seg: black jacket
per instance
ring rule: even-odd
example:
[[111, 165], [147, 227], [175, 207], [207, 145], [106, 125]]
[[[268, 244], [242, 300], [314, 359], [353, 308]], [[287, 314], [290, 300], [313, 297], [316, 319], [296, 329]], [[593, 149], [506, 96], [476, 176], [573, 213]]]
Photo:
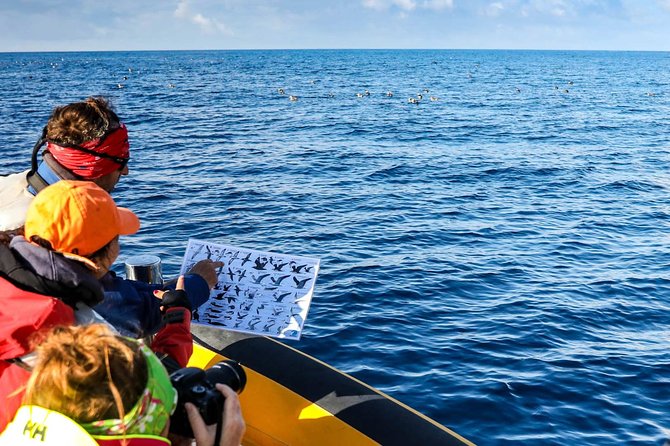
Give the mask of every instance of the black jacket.
[[69, 259], [58, 253], [30, 243], [21, 236], [15, 236], [8, 246], [0, 243], [0, 276], [8, 280], [17, 287], [29, 291], [58, 298], [70, 306], [74, 308], [77, 302], [82, 302], [91, 307], [101, 302], [104, 296], [103, 287], [88, 268], [75, 260]]

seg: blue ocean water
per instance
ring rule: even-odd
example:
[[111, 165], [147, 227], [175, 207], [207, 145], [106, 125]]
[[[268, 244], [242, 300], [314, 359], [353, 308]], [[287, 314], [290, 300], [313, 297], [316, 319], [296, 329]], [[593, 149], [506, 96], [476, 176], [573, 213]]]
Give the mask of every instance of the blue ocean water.
[[[131, 172], [114, 193], [118, 202], [136, 211], [144, 224], [138, 235], [122, 238], [122, 256], [150, 252], [162, 257], [166, 275], [177, 274], [189, 236], [246, 247], [321, 258], [321, 270], [302, 339], [292, 345], [347, 372], [415, 408], [480, 445], [661, 445], [670, 435], [670, 332], [668, 328], [670, 245], [670, 53], [498, 51], [369, 51], [232, 51], [0, 54], [0, 150], [3, 174], [28, 168], [30, 151], [53, 106], [95, 95], [108, 96], [129, 128], [132, 148]], [[423, 93], [419, 105], [407, 101]]]

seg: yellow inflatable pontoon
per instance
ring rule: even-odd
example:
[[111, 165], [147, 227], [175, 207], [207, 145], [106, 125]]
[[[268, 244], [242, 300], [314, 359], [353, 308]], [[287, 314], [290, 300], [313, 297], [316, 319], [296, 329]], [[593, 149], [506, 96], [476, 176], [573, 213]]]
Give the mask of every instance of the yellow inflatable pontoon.
[[435, 445], [456, 446], [473, 444], [456, 433], [390, 397], [310, 356], [268, 337], [253, 336], [197, 325], [193, 325], [195, 348], [189, 366], [207, 368], [224, 359], [234, 359], [243, 366], [247, 375], [247, 384], [240, 397], [247, 428], [243, 445], [249, 446], [310, 445], [326, 446], [393, 445]]

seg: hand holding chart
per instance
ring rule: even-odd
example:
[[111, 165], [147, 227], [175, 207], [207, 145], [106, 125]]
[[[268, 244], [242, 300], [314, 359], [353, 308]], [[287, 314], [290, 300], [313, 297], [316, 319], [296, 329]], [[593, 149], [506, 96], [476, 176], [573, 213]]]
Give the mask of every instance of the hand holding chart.
[[218, 271], [218, 282], [211, 291], [209, 300], [193, 311], [193, 323], [214, 326], [236, 331], [288, 339], [299, 339], [310, 305], [319, 268], [319, 259], [295, 256], [254, 250], [193, 239], [189, 239], [181, 270], [182, 275], [199, 261], [206, 259], [225, 263]]

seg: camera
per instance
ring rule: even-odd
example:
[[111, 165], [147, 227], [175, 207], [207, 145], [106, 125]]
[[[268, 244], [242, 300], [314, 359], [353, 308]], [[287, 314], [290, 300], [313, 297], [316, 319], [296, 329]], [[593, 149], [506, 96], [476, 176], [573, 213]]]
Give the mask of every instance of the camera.
[[194, 367], [181, 368], [170, 375], [171, 382], [178, 395], [178, 402], [174, 413], [171, 417], [170, 432], [193, 439], [193, 434], [184, 405], [188, 401], [196, 406], [206, 425], [219, 424], [221, 420], [224, 404], [224, 396], [214, 387], [218, 383], [227, 385], [240, 394], [246, 385], [246, 374], [238, 362], [231, 360], [224, 360], [205, 370]]

